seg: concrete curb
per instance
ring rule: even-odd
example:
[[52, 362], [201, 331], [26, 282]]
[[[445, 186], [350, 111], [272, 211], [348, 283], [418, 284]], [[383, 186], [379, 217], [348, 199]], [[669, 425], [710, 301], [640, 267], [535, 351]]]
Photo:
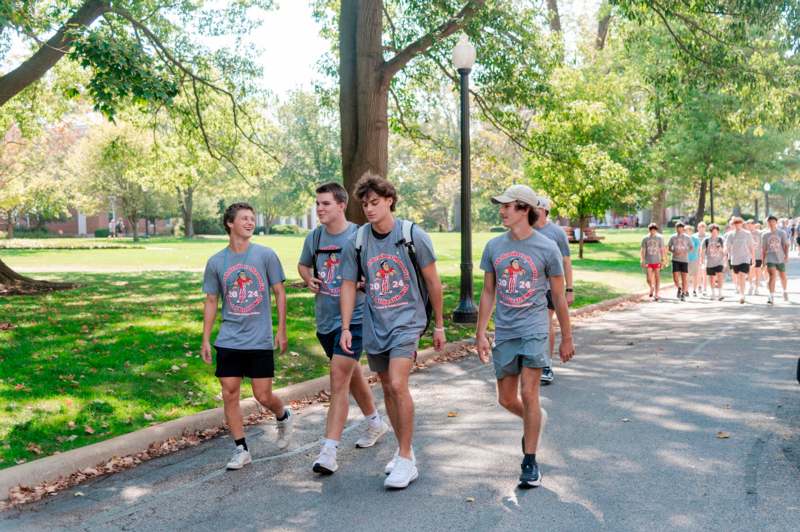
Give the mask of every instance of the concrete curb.
[[[5, 469], [0, 471], [0, 502], [8, 498], [10, 489], [19, 486], [34, 486], [66, 476], [86, 468], [94, 467], [115, 457], [132, 455], [145, 450], [152, 444], [200, 431], [221, 426], [224, 418], [223, 409], [219, 407], [142, 429], [101, 442]], [[323, 391], [329, 391], [329, 376], [324, 376], [276, 390], [276, 395], [286, 402], [311, 398]], [[646, 292], [619, 297], [571, 311], [572, 318], [607, 310], [623, 303], [637, 301], [646, 296]], [[417, 364], [424, 364], [438, 356], [455, 351], [465, 345], [473, 344], [473, 340], [469, 339], [447, 344], [441, 354], [430, 348], [420, 351], [417, 357]], [[245, 417], [258, 411], [258, 403], [251, 397], [240, 402]], [[372, 374], [365, 365], [363, 370], [366, 375]]]

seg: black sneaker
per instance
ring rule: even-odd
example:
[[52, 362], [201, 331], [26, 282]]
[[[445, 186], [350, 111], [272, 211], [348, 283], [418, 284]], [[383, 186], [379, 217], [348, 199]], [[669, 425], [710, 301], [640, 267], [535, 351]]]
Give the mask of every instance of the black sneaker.
[[541, 485], [542, 476], [537, 463], [526, 463], [524, 460], [521, 466], [521, 473], [519, 479], [518, 487], [522, 489], [528, 489], [537, 487]]
[[546, 385], [551, 384], [554, 380], [554, 374], [550, 366], [543, 369], [542, 374], [540, 380], [541, 384]]
[[683, 293], [679, 296], [681, 301], [686, 301], [686, 297]]
[[682, 295], [682, 290], [679, 288], [678, 287], [676, 297], [680, 299]]

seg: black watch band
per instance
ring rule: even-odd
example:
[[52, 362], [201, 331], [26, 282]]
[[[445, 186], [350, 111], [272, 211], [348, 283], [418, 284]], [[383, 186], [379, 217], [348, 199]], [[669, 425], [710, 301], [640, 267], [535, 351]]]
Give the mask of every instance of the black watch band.
[[572, 288], [566, 288], [565, 291], [568, 292], [574, 292], [574, 289]]

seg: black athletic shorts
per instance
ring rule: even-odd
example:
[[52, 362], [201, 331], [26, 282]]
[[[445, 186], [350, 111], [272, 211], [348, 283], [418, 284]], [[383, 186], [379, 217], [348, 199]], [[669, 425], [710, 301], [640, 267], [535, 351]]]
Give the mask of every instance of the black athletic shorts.
[[688, 273], [688, 262], [685, 262], [675, 261], [673, 259], [672, 264], [673, 273]]
[[547, 308], [554, 311], [555, 309], [552, 299], [551, 292], [550, 290], [547, 290], [546, 295], [547, 304]]
[[215, 346], [217, 354], [215, 377], [222, 377], [274, 378], [274, 351], [269, 349], [257, 350], [241, 350]]
[[724, 268], [722, 264], [718, 266], [706, 268], [707, 277], [708, 276], [712, 276], [717, 274], [722, 273]]
[[317, 337], [327, 356], [331, 359], [333, 355], [339, 355], [359, 360], [363, 350], [362, 335], [362, 324], [350, 324], [350, 330], [352, 338], [351, 348], [353, 354], [345, 353], [340, 346], [341, 332], [341, 327], [329, 333], [316, 333]]
[[750, 269], [750, 264], [748, 263], [741, 263], [743, 264], [732, 265], [732, 270], [734, 274], [741, 273], [745, 273], [745, 274], [749, 273]]
[[762, 259], [756, 259], [755, 262], [755, 267], [758, 268], [762, 267], [763, 263]]

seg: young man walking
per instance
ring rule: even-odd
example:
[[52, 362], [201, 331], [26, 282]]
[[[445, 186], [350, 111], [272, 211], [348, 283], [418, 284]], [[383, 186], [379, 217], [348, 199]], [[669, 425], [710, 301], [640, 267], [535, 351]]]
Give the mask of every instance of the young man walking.
[[347, 191], [339, 183], [327, 183], [316, 188], [316, 210], [320, 225], [306, 236], [297, 270], [310, 291], [315, 294], [315, 314], [318, 339], [330, 361], [330, 382], [331, 396], [322, 448], [312, 467], [313, 471], [325, 475], [333, 474], [338, 468], [337, 451], [349, 411], [349, 395], [352, 395], [367, 420], [365, 432], [356, 442], [356, 448], [371, 448], [382, 435], [388, 431], [388, 426], [377, 411], [371, 389], [361, 369], [359, 361], [362, 351], [362, 340], [363, 292], [358, 292], [350, 324], [350, 331], [352, 336], [351, 353], [345, 353], [340, 346], [341, 332], [340, 293], [342, 284], [341, 255], [348, 242], [354, 240], [358, 229], [356, 225], [347, 221], [345, 214], [348, 201]]
[[648, 227], [648, 236], [644, 237], [641, 243], [640, 250], [640, 263], [642, 268], [646, 268], [647, 281], [650, 291], [649, 297], [655, 301], [659, 301], [660, 295], [660, 270], [666, 259], [667, 255], [662, 236], [658, 234], [658, 226], [654, 223], [650, 223]]
[[[573, 274], [570, 252], [569, 242], [566, 232], [558, 225], [549, 220], [549, 213], [551, 209], [551, 202], [547, 197], [538, 196], [537, 219], [533, 229], [555, 242], [562, 256], [563, 268], [566, 285], [565, 289], [567, 305], [571, 305], [574, 301]], [[555, 325], [553, 318], [555, 309], [549, 289], [546, 294], [548, 307], [549, 335], [549, 356], [552, 361], [555, 345]], [[551, 384], [554, 380], [554, 374], [551, 366], [543, 368], [541, 382], [545, 385]]]
[[681, 221], [676, 224], [676, 233], [670, 239], [668, 245], [668, 249], [672, 256], [673, 281], [677, 291], [677, 296], [681, 301], [685, 301], [685, 298], [688, 294], [688, 266], [689, 260], [688, 255], [693, 249], [693, 245], [691, 240], [685, 233], [685, 226]]
[[[227, 208], [223, 217], [223, 225], [229, 236], [229, 245], [208, 260], [204, 273], [203, 290], [205, 294], [202, 349], [202, 358], [209, 365], [212, 361], [210, 337], [216, 318], [219, 299], [222, 298], [222, 322], [214, 344], [216, 352], [216, 374], [221, 384], [225, 416], [235, 447], [233, 456], [226, 467], [230, 469], [240, 469], [252, 461], [245, 438], [240, 402], [240, 390], [242, 377], [250, 377], [254, 398], [275, 415], [277, 422], [277, 446], [281, 449], [288, 447], [292, 430], [293, 414], [272, 391], [272, 380], [274, 376], [274, 350], [277, 346], [281, 354], [287, 350], [285, 277], [280, 261], [273, 250], [250, 241], [256, 226], [255, 212], [248, 203], [234, 203]], [[270, 289], [274, 292], [278, 317], [278, 329], [273, 338]]]
[[751, 219], [746, 222], [746, 230], [749, 231], [753, 240], [754, 248], [755, 260], [749, 273], [749, 295], [759, 295], [761, 271], [763, 263], [762, 256], [762, 237], [761, 232], [754, 220]]
[[377, 373], [382, 387], [387, 412], [398, 442], [398, 450], [384, 469], [388, 476], [383, 484], [388, 488], [405, 488], [418, 477], [418, 470], [412, 446], [414, 407], [408, 383], [419, 341], [427, 325], [426, 292], [435, 318], [433, 336], [434, 347], [438, 352], [445, 344], [442, 286], [437, 272], [434, 251], [430, 238], [421, 228], [406, 221], [396, 219], [393, 214], [398, 200], [394, 186], [383, 178], [368, 172], [357, 182], [354, 195], [361, 204], [368, 223], [360, 228], [355, 241], [348, 242], [343, 254], [342, 283], [340, 302], [342, 325], [340, 345], [344, 353], [353, 353], [352, 317], [356, 303], [356, 285], [363, 277], [366, 291], [363, 324], [363, 348], [366, 352], [370, 369]]
[[[547, 354], [548, 328], [546, 292], [549, 288], [561, 331], [559, 354], [563, 362], [570, 360], [574, 354], [568, 309], [564, 290], [563, 259], [555, 243], [535, 231], [537, 196], [528, 186], [514, 185], [491, 201], [499, 205], [499, 212], [507, 232], [488, 242], [482, 256], [481, 267], [484, 271], [484, 286], [480, 300], [476, 339], [478, 354], [483, 363], [488, 363], [491, 354], [497, 381], [499, 404], [523, 420], [522, 459], [519, 488], [531, 488], [541, 485], [542, 474], [536, 461], [536, 454], [545, 416], [540, 406], [539, 395], [542, 368], [549, 366]], [[494, 347], [487, 337], [487, 326], [495, 310], [495, 330]]]
[[780, 276], [784, 299], [785, 301], [789, 301], [787, 286], [788, 282], [786, 274], [786, 263], [789, 252], [789, 239], [785, 232], [777, 227], [777, 218], [771, 214], [768, 218], [768, 230], [764, 231], [762, 238], [762, 259], [766, 264], [769, 277], [768, 284], [769, 291], [768, 304], [774, 304], [774, 297], [776, 281], [776, 276]]
[[723, 274], [725, 258], [724, 246], [725, 242], [719, 235], [720, 230], [718, 224], [712, 224], [710, 227], [711, 234], [703, 240], [702, 247], [702, 253], [704, 257], [707, 278], [711, 291], [711, 299], [723, 300], [722, 290], [724, 278]]
[[740, 304], [744, 304], [746, 300], [746, 281], [749, 274], [750, 267], [755, 261], [754, 246], [752, 237], [750, 233], [744, 229], [743, 219], [739, 217], [733, 217], [733, 232], [729, 234], [726, 240], [726, 252], [731, 265], [733, 280], [738, 292], [740, 296]]
[[[700, 259], [699, 268], [697, 274], [698, 281], [697, 282], [697, 286], [702, 286], [702, 296], [707, 296], [708, 280], [705, 270], [705, 258], [703, 253], [700, 253]], [[708, 236], [706, 223], [701, 220], [697, 225], [697, 231], [696, 236], [699, 243], [698, 246], [698, 250]]]
[[686, 226], [685, 228], [687, 236], [691, 239], [693, 248], [688, 254], [688, 271], [689, 283], [691, 287], [693, 296], [696, 297], [698, 289], [701, 286], [699, 280], [701, 276], [700, 266], [701, 262], [700, 247], [701, 241], [698, 236], [694, 234], [693, 226]]

